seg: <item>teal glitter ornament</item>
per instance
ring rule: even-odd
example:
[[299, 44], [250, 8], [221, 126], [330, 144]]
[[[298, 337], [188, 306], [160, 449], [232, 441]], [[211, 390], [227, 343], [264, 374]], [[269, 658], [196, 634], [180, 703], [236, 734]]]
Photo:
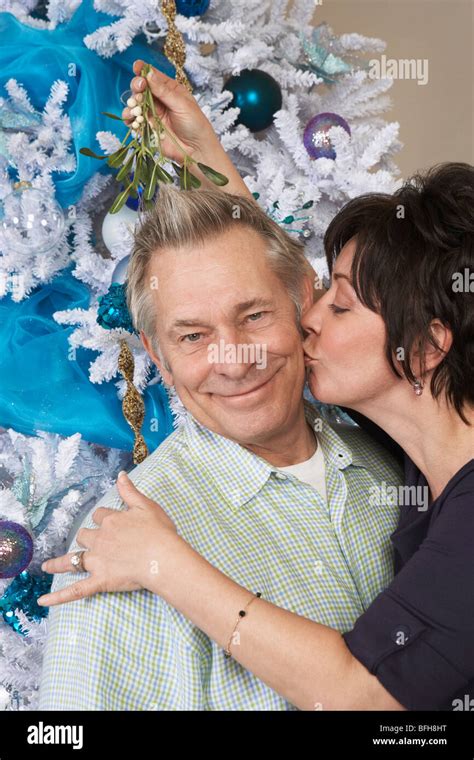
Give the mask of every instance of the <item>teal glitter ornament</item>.
[[240, 112], [237, 123], [246, 126], [251, 132], [257, 132], [267, 128], [272, 124], [275, 113], [282, 108], [282, 93], [278, 82], [271, 76], [265, 72], [257, 69], [245, 69], [238, 75], [230, 77], [226, 82], [223, 89], [231, 92], [234, 96], [230, 106], [239, 108]]
[[25, 569], [30, 564], [33, 554], [33, 539], [29, 532], [21, 525], [15, 522], [2, 520], [0, 523], [0, 578], [3, 579], [13, 577]]
[[48, 608], [38, 606], [37, 599], [41, 596], [50, 592], [53, 578], [51, 574], [34, 575], [26, 571], [22, 571], [7, 588], [0, 600], [0, 612], [4, 620], [13, 630], [26, 637], [28, 631], [23, 628], [14, 610], [20, 609], [30, 621], [38, 622], [48, 614]]
[[134, 330], [130, 315], [128, 311], [126, 300], [126, 283], [112, 283], [107, 293], [99, 298], [99, 306], [96, 322], [105, 329], [114, 329], [121, 328], [133, 333]]

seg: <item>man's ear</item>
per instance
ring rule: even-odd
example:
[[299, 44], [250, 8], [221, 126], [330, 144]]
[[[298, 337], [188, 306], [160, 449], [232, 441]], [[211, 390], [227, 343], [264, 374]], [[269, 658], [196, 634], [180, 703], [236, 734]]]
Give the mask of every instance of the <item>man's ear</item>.
[[321, 279], [310, 263], [308, 262], [307, 274], [304, 276], [302, 286], [302, 313], [304, 313], [326, 292]]
[[158, 368], [163, 379], [166, 384], [171, 386], [174, 385], [173, 375], [170, 370], [165, 367], [163, 362], [161, 358], [155, 353], [153, 349], [152, 342], [149, 337], [144, 334], [143, 331], [140, 331], [140, 338], [145, 349], [155, 364]]

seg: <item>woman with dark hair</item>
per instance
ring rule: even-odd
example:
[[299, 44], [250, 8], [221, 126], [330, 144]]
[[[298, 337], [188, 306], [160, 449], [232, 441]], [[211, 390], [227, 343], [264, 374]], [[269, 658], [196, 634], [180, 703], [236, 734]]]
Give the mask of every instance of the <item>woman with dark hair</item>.
[[[404, 449], [406, 460], [406, 489], [400, 498], [400, 523], [392, 538], [395, 550], [395, 576], [391, 584], [379, 594], [351, 630], [343, 634], [271, 604], [235, 582], [207, 562], [178, 536], [163, 509], [143, 496], [124, 475], [117, 480], [123, 502], [150, 511], [161, 572], [143, 583], [181, 612], [242, 665], [300, 709], [425, 710], [456, 710], [474, 695], [474, 432], [474, 282], [474, 167], [464, 163], [446, 163], [408, 181], [394, 195], [372, 194], [351, 200], [331, 221], [324, 240], [331, 280], [330, 287], [302, 317], [309, 387], [319, 401], [343, 406], [368, 419]], [[191, 95], [158, 71], [150, 84], [162, 116], [178, 137], [204, 161], [231, 177], [230, 191], [247, 192]], [[100, 579], [91, 578], [56, 593], [46, 604], [65, 602], [100, 590]], [[46, 563], [50, 572], [70, 571], [69, 554]], [[101, 510], [100, 531], [106, 531], [112, 547], [118, 530], [102, 519], [107, 510]], [[119, 590], [108, 577], [106, 591]], [[232, 639], [239, 622], [240, 641]]]

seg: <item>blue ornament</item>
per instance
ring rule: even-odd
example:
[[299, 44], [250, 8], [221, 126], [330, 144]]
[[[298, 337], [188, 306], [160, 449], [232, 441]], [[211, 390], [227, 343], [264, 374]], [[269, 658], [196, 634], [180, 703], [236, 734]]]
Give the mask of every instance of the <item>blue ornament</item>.
[[33, 554], [33, 539], [30, 533], [21, 525], [12, 521], [0, 521], [0, 578], [3, 579], [13, 577], [20, 573], [30, 564]]
[[48, 615], [49, 607], [41, 607], [36, 603], [39, 597], [50, 592], [53, 578], [51, 574], [34, 575], [22, 570], [7, 588], [0, 600], [0, 611], [4, 621], [18, 633], [25, 636], [29, 632], [22, 628], [19, 618], [15, 613], [15, 609], [19, 609], [32, 621], [38, 621]]
[[190, 17], [202, 15], [206, 12], [210, 4], [210, 0], [176, 0], [176, 12], [187, 17]]
[[[142, 202], [143, 187], [139, 185], [136, 191], [137, 197], [129, 196], [126, 201], [125, 205], [129, 208], [135, 211], [138, 211]], [[125, 185], [122, 185], [120, 190], [125, 189]], [[133, 172], [130, 176], [133, 178]]]
[[327, 135], [328, 130], [334, 126], [341, 126], [350, 136], [351, 132], [349, 125], [342, 117], [335, 113], [327, 112], [312, 117], [305, 127], [303, 138], [304, 145], [311, 159], [326, 158], [334, 160], [336, 155], [333, 145]]
[[224, 85], [224, 89], [232, 92], [234, 96], [230, 106], [241, 108], [237, 123], [245, 125], [250, 131], [255, 132], [265, 129], [271, 125], [275, 114], [282, 106], [282, 95], [280, 86], [274, 78], [265, 72], [257, 69], [245, 69], [238, 75], [230, 77]]
[[126, 300], [126, 283], [112, 283], [107, 293], [99, 298], [99, 304], [98, 313], [96, 321], [105, 329], [111, 329], [122, 328], [130, 332], [134, 332], [134, 330], [130, 315], [128, 311]]

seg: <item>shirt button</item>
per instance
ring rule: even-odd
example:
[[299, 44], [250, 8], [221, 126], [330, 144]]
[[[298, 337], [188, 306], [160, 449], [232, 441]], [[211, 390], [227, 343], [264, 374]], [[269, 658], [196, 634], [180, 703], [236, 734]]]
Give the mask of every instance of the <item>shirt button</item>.
[[275, 472], [275, 475], [277, 479], [282, 480], [286, 480], [287, 478], [287, 477], [284, 473], [280, 472]]

